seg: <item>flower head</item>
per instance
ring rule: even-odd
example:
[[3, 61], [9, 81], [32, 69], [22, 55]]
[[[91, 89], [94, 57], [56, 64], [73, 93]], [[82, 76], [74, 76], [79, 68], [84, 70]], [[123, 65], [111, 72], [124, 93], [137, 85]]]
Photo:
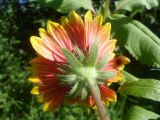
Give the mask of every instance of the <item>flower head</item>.
[[33, 73], [33, 76], [30, 77], [30, 81], [34, 82], [36, 85], [31, 91], [32, 95], [33, 94], [39, 95], [40, 101], [45, 103], [44, 110], [49, 110], [53, 108], [57, 108], [59, 106], [64, 102], [72, 103], [81, 102], [86, 104], [91, 107], [95, 107], [95, 102], [91, 93], [89, 90], [89, 85], [94, 85], [96, 90], [101, 95], [101, 99], [104, 103], [108, 103], [110, 101], [116, 101], [116, 94], [113, 90], [109, 88], [108, 83], [118, 82], [122, 77], [120, 70], [123, 69], [124, 65], [128, 63], [129, 59], [123, 56], [115, 57], [114, 51], [116, 40], [109, 40], [110, 36], [111, 24], [109, 23], [102, 25], [102, 16], [100, 15], [96, 16], [93, 20], [91, 11], [88, 11], [85, 15], [84, 20], [75, 12], [71, 12], [68, 17], [61, 17], [61, 24], [49, 21], [47, 24], [47, 30], [43, 29], [44, 28], [39, 29], [40, 37], [32, 36], [30, 40], [33, 47], [40, 56], [33, 59], [29, 62], [33, 65], [30, 69]]

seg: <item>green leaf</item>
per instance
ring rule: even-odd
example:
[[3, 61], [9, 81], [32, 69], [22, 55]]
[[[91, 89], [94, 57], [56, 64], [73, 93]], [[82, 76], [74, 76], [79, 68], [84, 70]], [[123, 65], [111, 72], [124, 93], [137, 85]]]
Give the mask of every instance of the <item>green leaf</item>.
[[76, 69], [82, 67], [82, 65], [78, 60], [75, 55], [68, 50], [64, 48], [61, 49], [68, 62], [72, 67], [74, 70], [78, 70]]
[[140, 79], [136, 77], [126, 71], [123, 70], [122, 73], [124, 77], [125, 81], [123, 82], [129, 82], [127, 83], [137, 81]]
[[120, 10], [124, 9], [122, 10], [132, 11], [137, 9], [144, 8], [144, 7], [148, 9], [150, 9], [159, 5], [159, 1], [157, 0], [120, 0], [115, 2], [116, 10]]
[[66, 13], [68, 13], [69, 12], [80, 8], [89, 9], [93, 11], [94, 11], [92, 4], [92, 0], [39, 0], [37, 1], [41, 4], [40, 5], [53, 8], [59, 12]]
[[89, 56], [87, 58], [86, 65], [89, 66], [94, 66], [96, 62], [98, 55], [98, 44], [96, 40], [92, 45], [91, 49], [90, 50]]
[[110, 19], [107, 20], [112, 23], [112, 33], [114, 36], [114, 38], [118, 39], [118, 43], [126, 48], [130, 53], [133, 57], [142, 62], [149, 65], [153, 66], [160, 67], [160, 39], [146, 27], [141, 23], [135, 20], [133, 20], [128, 17], [121, 15], [117, 15], [117, 16], [108, 18]]
[[153, 79], [140, 79], [137, 81], [131, 82], [127, 83], [127, 82], [120, 87], [119, 92], [122, 94], [129, 95], [137, 97], [140, 97], [153, 100], [158, 101], [160, 101], [160, 81]]
[[77, 75], [75, 74], [71, 74], [73, 75], [57, 75], [59, 79], [60, 79], [62, 83], [66, 83], [71, 84], [75, 83], [76, 79], [77, 79]]
[[150, 111], [138, 106], [134, 106], [132, 107], [131, 107], [126, 117], [125, 116], [125, 120], [155, 120], [159, 118], [160, 118], [160, 115], [157, 114], [151, 111]]

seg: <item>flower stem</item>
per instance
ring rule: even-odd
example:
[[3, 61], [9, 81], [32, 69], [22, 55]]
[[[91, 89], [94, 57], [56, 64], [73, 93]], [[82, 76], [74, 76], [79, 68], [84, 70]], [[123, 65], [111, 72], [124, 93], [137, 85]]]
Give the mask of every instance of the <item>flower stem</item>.
[[97, 85], [95, 84], [93, 83], [95, 82], [91, 82], [94, 80], [88, 79], [90, 91], [92, 95], [93, 96], [98, 110], [100, 117], [101, 120], [110, 120], [110, 119], [105, 108], [103, 103], [102, 102], [100, 95], [96, 89]]

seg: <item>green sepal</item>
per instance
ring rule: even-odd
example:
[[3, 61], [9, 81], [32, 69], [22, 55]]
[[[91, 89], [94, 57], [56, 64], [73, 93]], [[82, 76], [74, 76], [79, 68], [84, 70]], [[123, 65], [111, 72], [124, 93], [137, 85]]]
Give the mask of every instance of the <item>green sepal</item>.
[[71, 89], [68, 94], [69, 97], [75, 97], [80, 93], [80, 89], [79, 89], [81, 85], [81, 83], [79, 81], [75, 83]]
[[69, 64], [71, 65], [74, 70], [78, 70], [76, 69], [79, 68], [83, 66], [73, 53], [68, 50], [64, 48], [61, 48], [62, 51]]
[[76, 47], [76, 51], [79, 57], [81, 63], [82, 62], [83, 63], [85, 59], [85, 57], [82, 51], [76, 46], [75, 49]]
[[84, 99], [85, 101], [88, 95], [88, 92], [86, 88], [82, 88], [81, 92], [80, 96], [81, 94], [81, 98], [82, 102]]
[[74, 73], [75, 70], [69, 65], [67, 64], [62, 64], [64, 65], [59, 65], [59, 69], [65, 73], [68, 73], [66, 74], [70, 73]]
[[72, 84], [76, 82], [77, 76], [76, 74], [72, 74], [70, 75], [57, 75], [57, 77], [61, 80], [62, 84]]
[[137, 81], [129, 82], [128, 84], [127, 82], [120, 87], [118, 91], [119, 92], [123, 95], [128, 95], [140, 98], [143, 98], [152, 100], [160, 102], [160, 81], [155, 79], [139, 79], [139, 77]]
[[108, 64], [109, 56], [107, 53], [102, 60], [101, 60], [96, 64], [96, 68], [99, 69], [103, 67], [107, 62]]
[[91, 49], [90, 50], [89, 56], [87, 58], [86, 64], [87, 66], [91, 66], [91, 67], [95, 65], [98, 55], [98, 43], [96, 40], [92, 45]]
[[97, 74], [98, 74], [97, 79], [108, 79], [113, 77], [117, 74], [116, 73], [115, 71], [106, 71], [108, 72], [104, 71], [98, 71]]

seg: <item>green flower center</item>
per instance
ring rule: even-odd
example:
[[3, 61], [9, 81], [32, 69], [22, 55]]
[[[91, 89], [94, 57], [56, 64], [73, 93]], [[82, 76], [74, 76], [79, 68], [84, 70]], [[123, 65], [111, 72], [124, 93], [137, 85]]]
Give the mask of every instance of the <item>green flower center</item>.
[[57, 75], [61, 81], [63, 83], [61, 84], [69, 85], [71, 88], [68, 94], [68, 97], [74, 97], [78, 96], [82, 99], [80, 100], [85, 100], [90, 93], [89, 90], [89, 86], [95, 86], [95, 88], [99, 94], [99, 91], [98, 84], [104, 84], [104, 80], [115, 76], [117, 74], [113, 71], [102, 71], [100, 68], [104, 66], [108, 61], [108, 55], [105, 56], [103, 60], [102, 60], [97, 63], [98, 53], [98, 46], [95, 42], [95, 44], [93, 44], [91, 49], [90, 50], [90, 54], [86, 57], [83, 53], [79, 48], [76, 48], [76, 53], [78, 54], [73, 53], [70, 51], [66, 49], [62, 48], [63, 53], [66, 58], [69, 65], [60, 66], [64, 73], [63, 75]]
[[97, 75], [97, 70], [93, 67], [83, 67], [77, 70], [77, 71], [79, 75], [84, 77], [84, 79], [86, 79], [91, 78], [96, 79]]

